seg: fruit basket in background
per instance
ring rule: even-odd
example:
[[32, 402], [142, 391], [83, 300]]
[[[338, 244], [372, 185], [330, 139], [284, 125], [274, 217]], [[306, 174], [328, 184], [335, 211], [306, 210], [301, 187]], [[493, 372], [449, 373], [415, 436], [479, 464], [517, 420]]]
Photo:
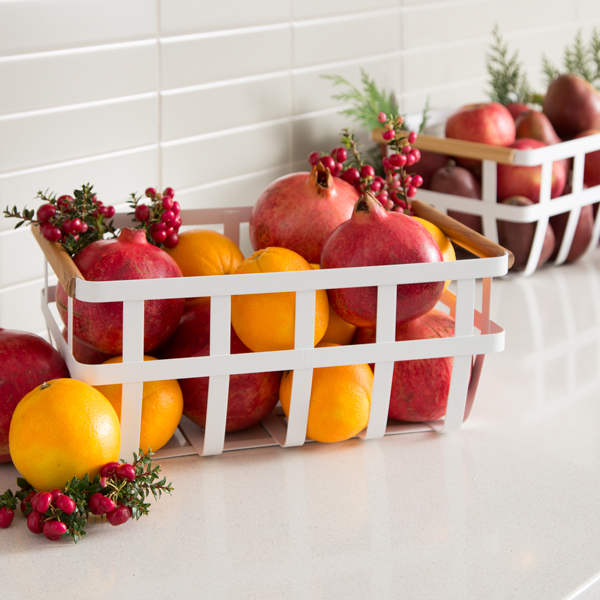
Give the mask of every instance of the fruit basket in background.
[[[563, 264], [569, 255], [582, 207], [600, 202], [600, 185], [584, 189], [584, 162], [586, 154], [600, 150], [600, 133], [530, 150], [521, 150], [429, 135], [420, 134], [413, 145], [420, 150], [448, 156], [482, 161], [481, 200], [421, 189], [418, 194], [419, 199], [445, 213], [452, 211], [481, 217], [484, 237], [498, 243], [498, 220], [513, 223], [535, 223], [535, 231], [524, 269], [512, 275], [528, 276], [535, 272], [539, 261], [549, 220], [554, 215], [569, 214], [562, 240], [555, 259], [550, 264], [557, 266]], [[498, 164], [521, 166], [541, 166], [541, 185], [539, 202], [529, 206], [515, 206], [497, 203], [497, 168]], [[551, 200], [552, 167], [553, 161], [573, 160], [571, 192]], [[600, 236], [600, 216], [597, 210], [590, 240], [584, 255], [589, 254], [597, 247]], [[371, 137], [385, 148], [381, 130], [374, 130]]]
[[[313, 369], [327, 366], [376, 363], [369, 424], [357, 437], [364, 439], [380, 438], [384, 435], [422, 431], [450, 431], [459, 429], [471, 411], [486, 354], [504, 350], [504, 330], [489, 318], [493, 278], [507, 274], [512, 254], [422, 202], [414, 202], [415, 213], [438, 225], [449, 237], [476, 257], [449, 262], [238, 275], [101, 282], [84, 281], [70, 257], [59, 244], [46, 241], [33, 226], [32, 230], [47, 259], [45, 288], [42, 292], [42, 308], [50, 336], [65, 359], [72, 377], [94, 385], [123, 383], [121, 418], [122, 441], [121, 457], [129, 457], [139, 446], [143, 382], [209, 376], [207, 423], [204, 430], [183, 417], [175, 437], [155, 454], [157, 458], [187, 455], [216, 455], [228, 450], [278, 445], [285, 447], [304, 445]], [[143, 362], [144, 300], [163, 298], [188, 298], [211, 296], [210, 356]], [[295, 346], [293, 350], [239, 354], [230, 354], [231, 296], [237, 294], [296, 291]], [[446, 418], [439, 421], [423, 423], [388, 422], [387, 417], [394, 361], [454, 356]], [[376, 342], [371, 344], [314, 348], [313, 331], [316, 290], [355, 287], [378, 286], [378, 312]], [[225, 433], [229, 378], [231, 374], [294, 370], [289, 420], [278, 406], [259, 426], [236, 433]], [[78, 363], [73, 356], [73, 298], [86, 302], [123, 302], [123, 363], [92, 365]], [[396, 285], [400, 284], [438, 281], [453, 280], [449, 289], [445, 290], [437, 307], [455, 317], [455, 337], [395, 342]], [[221, 226], [223, 233], [239, 245], [241, 232], [249, 221], [252, 207], [185, 210], [180, 214], [186, 226]], [[68, 294], [68, 340], [61, 335], [62, 324], [55, 303], [56, 286], [49, 285], [49, 263]], [[128, 215], [116, 214], [115, 227], [124, 227], [130, 224]]]

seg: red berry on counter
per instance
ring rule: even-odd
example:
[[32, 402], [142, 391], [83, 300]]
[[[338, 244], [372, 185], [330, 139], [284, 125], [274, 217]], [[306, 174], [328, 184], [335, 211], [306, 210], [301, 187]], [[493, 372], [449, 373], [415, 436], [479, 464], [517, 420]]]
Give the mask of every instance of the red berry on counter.
[[0, 507], [0, 528], [6, 528], [10, 526], [14, 517], [14, 511], [6, 506]]
[[98, 508], [101, 514], [105, 514], [115, 509], [115, 504], [113, 500], [105, 496], [101, 495], [101, 498], [98, 499]]
[[20, 505], [20, 509], [22, 514], [26, 512], [26, 508], [25, 504], [29, 502], [30, 503], [32, 498], [37, 493], [33, 491], [32, 491], [28, 493], [28, 495], [21, 501]]
[[120, 465], [120, 463], [118, 462], [109, 462], [104, 465], [101, 469], [100, 473], [101, 477], [109, 477], [113, 476]]
[[64, 495], [60, 495], [55, 501], [56, 507], [68, 515], [72, 514], [75, 510], [76, 504], [74, 500], [68, 496]]
[[58, 521], [53, 520], [49, 520], [44, 522], [42, 530], [45, 537], [52, 541], [56, 541], [62, 537], [67, 531], [67, 527], [65, 523]]
[[116, 526], [120, 525], [124, 523], [131, 518], [132, 512], [130, 508], [126, 506], [119, 506], [112, 511], [106, 514], [107, 519], [111, 525]]
[[50, 491], [50, 492], [53, 502], [59, 497], [64, 494], [63, 493], [62, 490], [57, 488], [55, 488]]
[[124, 479], [129, 479], [130, 481], [134, 481], [136, 477], [136, 473], [135, 469], [132, 465], [127, 463], [122, 463], [119, 467], [116, 472], [117, 478]]
[[51, 504], [52, 500], [52, 495], [50, 492], [40, 491], [32, 500], [32, 506], [34, 510], [38, 512], [43, 514], [47, 512]]
[[95, 493], [90, 496], [88, 503], [88, 507], [90, 512], [95, 515], [100, 515], [105, 514], [101, 510], [99, 506], [99, 500], [104, 497], [101, 493]]
[[37, 534], [41, 534], [43, 530], [43, 515], [39, 512], [35, 510], [29, 514], [27, 518], [27, 527], [32, 533]]

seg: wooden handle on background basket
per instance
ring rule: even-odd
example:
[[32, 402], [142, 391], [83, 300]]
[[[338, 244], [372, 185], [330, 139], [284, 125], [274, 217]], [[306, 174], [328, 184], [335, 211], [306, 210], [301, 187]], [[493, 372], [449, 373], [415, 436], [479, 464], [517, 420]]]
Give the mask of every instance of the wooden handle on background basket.
[[499, 245], [431, 206], [419, 200], [413, 200], [410, 204], [415, 215], [432, 223], [442, 230], [446, 236], [468, 251], [482, 258], [503, 256], [506, 252], [508, 255], [508, 268], [512, 267], [514, 260], [514, 256], [511, 251]]
[[38, 225], [33, 225], [31, 229], [34, 236], [62, 286], [65, 290], [68, 296], [73, 298], [75, 293], [75, 283], [77, 278], [85, 279], [69, 255], [58, 242], [52, 242], [43, 237]]
[[[425, 134], [419, 134], [416, 141], [412, 145], [420, 150], [430, 151], [435, 153], [474, 159], [479, 160], [491, 160], [503, 164], [514, 164], [514, 159], [515, 149], [501, 146], [497, 146], [455, 139], [433, 136]], [[384, 129], [374, 129], [372, 132], [372, 139], [379, 144], [389, 144], [382, 136]], [[407, 137], [409, 132], [405, 132]]]

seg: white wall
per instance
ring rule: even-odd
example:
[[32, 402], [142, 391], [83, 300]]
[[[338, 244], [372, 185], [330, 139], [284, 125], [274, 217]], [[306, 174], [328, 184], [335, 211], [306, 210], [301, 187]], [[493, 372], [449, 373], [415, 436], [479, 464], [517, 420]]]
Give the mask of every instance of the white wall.
[[[496, 22], [512, 50], [519, 50], [534, 84], [539, 88], [542, 53], [560, 63], [563, 49], [581, 28], [587, 40], [593, 26], [600, 26], [600, 2], [593, 0], [234, 0], [220, 2], [197, 0], [0, 0], [0, 206], [36, 207], [35, 194], [42, 188], [65, 194], [89, 181], [106, 204], [123, 205], [129, 194], [151, 185], [172, 186], [182, 207], [251, 205], [268, 182], [285, 173], [308, 168], [305, 158], [311, 150], [327, 150], [338, 144], [340, 128], [355, 125], [337, 113], [344, 106], [331, 98], [334, 88], [320, 74], [341, 74], [357, 84], [361, 66], [383, 87], [396, 91], [403, 114], [419, 112], [428, 94], [435, 109], [486, 99], [485, 55]], [[15, 220], [0, 218], [0, 327], [43, 332], [44, 324], [38, 304], [44, 260], [28, 229], [13, 231]]]

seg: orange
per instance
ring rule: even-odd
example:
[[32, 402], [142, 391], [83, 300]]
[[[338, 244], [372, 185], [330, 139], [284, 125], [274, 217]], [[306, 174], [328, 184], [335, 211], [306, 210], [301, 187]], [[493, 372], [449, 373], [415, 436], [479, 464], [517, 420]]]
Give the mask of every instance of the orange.
[[[307, 426], [307, 437], [315, 441], [324, 442], [336, 442], [346, 440], [355, 436], [366, 427], [368, 423], [373, 383], [373, 373], [368, 364], [360, 364], [318, 368], [314, 368]], [[293, 371], [285, 371], [280, 386], [280, 402], [285, 414], [289, 416]], [[338, 346], [337, 344], [323, 343], [316, 347]]]
[[[456, 260], [455, 250], [449, 238], [444, 234], [442, 230], [432, 223], [424, 219], [415, 216], [414, 219], [415, 219], [425, 226], [436, 242], [442, 254], [444, 261], [452, 261]], [[446, 289], [451, 282], [446, 280], [444, 289]]]
[[[192, 229], [180, 233], [177, 245], [171, 249], [163, 249], [173, 258], [180, 268], [184, 277], [191, 276], [204, 276], [233, 274], [238, 265], [245, 259], [238, 246], [228, 237], [218, 232], [207, 229]], [[210, 297], [186, 298], [186, 307], [197, 304], [208, 302]]]
[[[293, 349], [295, 333], [295, 292], [280, 292], [276, 293], [251, 294], [231, 296], [231, 321], [236, 334], [247, 347], [254, 351], [273, 351]], [[238, 266], [235, 274], [242, 274], [310, 270], [311, 266], [303, 257], [289, 249], [277, 247], [269, 247], [257, 251]], [[321, 340], [327, 328], [329, 315], [329, 305], [326, 290], [316, 290], [314, 341], [315, 345]]]
[[[173, 435], [180, 421], [183, 410], [183, 398], [180, 386], [177, 380], [148, 381], [143, 384], [141, 425], [139, 446], [145, 453], [149, 450], [156, 451], [164, 446]], [[115, 410], [120, 421], [121, 412], [122, 384], [117, 384], [95, 386], [98, 391], [105, 395]], [[102, 364], [122, 363], [122, 355], [108, 360]], [[156, 358], [149, 356], [144, 356], [145, 361], [157, 360]]]
[[[324, 336], [321, 340], [321, 343], [331, 343], [341, 345], [350, 345], [358, 327], [344, 320], [338, 315], [330, 304], [329, 307], [329, 317], [328, 326]], [[320, 269], [320, 265], [313, 263], [309, 263], [313, 269]]]
[[82, 478], [87, 472], [92, 479], [106, 463], [118, 460], [120, 449], [120, 428], [117, 414], [107, 399], [92, 386], [74, 379], [62, 378], [46, 382], [37, 387], [21, 399], [14, 412], [9, 429], [9, 449], [14, 465], [24, 478], [36, 489], [48, 491], [55, 488], [61, 488], [74, 477]]

